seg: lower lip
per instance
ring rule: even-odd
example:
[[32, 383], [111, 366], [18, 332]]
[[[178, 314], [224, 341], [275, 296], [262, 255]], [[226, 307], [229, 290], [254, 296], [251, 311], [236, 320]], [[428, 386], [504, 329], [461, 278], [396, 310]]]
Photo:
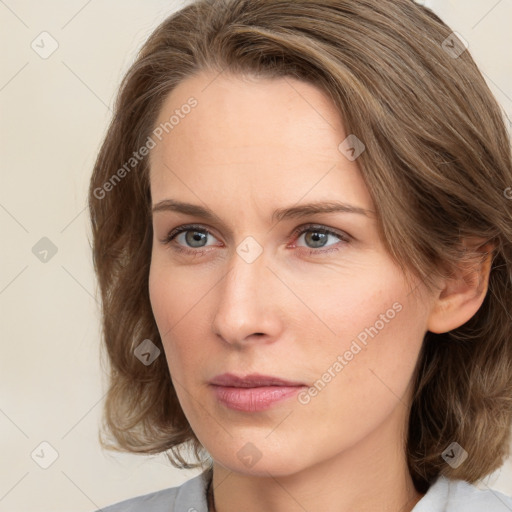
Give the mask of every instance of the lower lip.
[[306, 386], [267, 386], [250, 388], [230, 387], [213, 385], [212, 387], [219, 401], [227, 407], [231, 409], [248, 412], [255, 412], [265, 410], [271, 407], [278, 402], [296, 395], [299, 390]]

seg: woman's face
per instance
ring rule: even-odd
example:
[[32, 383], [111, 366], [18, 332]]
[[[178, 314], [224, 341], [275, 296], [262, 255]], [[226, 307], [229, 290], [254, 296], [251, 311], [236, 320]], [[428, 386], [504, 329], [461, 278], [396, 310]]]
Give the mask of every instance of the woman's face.
[[[372, 442], [374, 449], [398, 440], [407, 418], [411, 378], [427, 325], [430, 303], [421, 282], [411, 290], [401, 272], [385, 251], [378, 233], [373, 204], [357, 165], [357, 152], [347, 150], [353, 137], [340, 146], [347, 136], [332, 103], [318, 88], [292, 78], [269, 80], [203, 73], [182, 82], [168, 97], [159, 115], [156, 143], [150, 155], [154, 237], [149, 283], [151, 303], [178, 398], [191, 427], [214, 460], [233, 471], [251, 474], [290, 474]], [[211, 380], [227, 372], [241, 377], [256, 373], [285, 380], [303, 387], [248, 385], [254, 389], [213, 386]], [[346, 210], [314, 212], [325, 204], [350, 205]], [[166, 240], [173, 229], [188, 226], [188, 230]], [[188, 203], [191, 208], [180, 208], [170, 202]], [[355, 134], [363, 143], [365, 134]]]

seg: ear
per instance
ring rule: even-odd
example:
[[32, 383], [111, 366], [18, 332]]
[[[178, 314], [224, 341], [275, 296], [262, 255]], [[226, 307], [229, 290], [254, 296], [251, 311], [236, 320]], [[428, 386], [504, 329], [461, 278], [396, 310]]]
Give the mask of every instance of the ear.
[[462, 262], [455, 268], [451, 277], [444, 278], [441, 283], [441, 289], [437, 292], [426, 328], [433, 333], [445, 333], [462, 325], [472, 318], [482, 304], [487, 293], [489, 277], [492, 261], [494, 245], [482, 239], [463, 239], [463, 246], [481, 253], [481, 258], [475, 258], [468, 262]]

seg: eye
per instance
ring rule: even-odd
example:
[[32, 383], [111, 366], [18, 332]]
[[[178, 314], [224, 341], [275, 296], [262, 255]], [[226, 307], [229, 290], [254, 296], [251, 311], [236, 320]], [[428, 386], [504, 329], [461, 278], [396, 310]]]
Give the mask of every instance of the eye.
[[197, 254], [202, 252], [197, 250], [216, 244], [208, 244], [208, 237], [213, 237], [212, 233], [204, 227], [196, 225], [183, 225], [185, 226], [180, 226], [171, 231], [161, 243], [172, 245], [174, 250]]
[[[349, 243], [350, 237], [345, 233], [335, 231], [322, 225], [307, 225], [296, 229], [293, 235], [297, 237], [296, 247], [306, 247], [306, 251], [310, 254], [317, 253], [328, 252], [339, 249], [339, 247], [334, 247], [325, 251], [319, 250], [325, 247], [329, 247], [338, 245], [337, 242]], [[301, 241], [302, 239], [306, 245], [298, 244], [297, 242]], [[332, 243], [329, 243], [329, 239], [331, 239]]]
[[[292, 233], [292, 237], [297, 239], [292, 247], [297, 247], [309, 254], [319, 254], [334, 251], [341, 249], [340, 245], [344, 245], [350, 242], [351, 238], [348, 234], [334, 230], [322, 225], [313, 225], [309, 224], [298, 228]], [[213, 243], [208, 243], [210, 238], [218, 241], [209, 230], [200, 225], [183, 225], [172, 230], [161, 242], [172, 247], [176, 251], [198, 256], [210, 251], [200, 249], [220, 245]], [[304, 243], [298, 243], [303, 239]]]

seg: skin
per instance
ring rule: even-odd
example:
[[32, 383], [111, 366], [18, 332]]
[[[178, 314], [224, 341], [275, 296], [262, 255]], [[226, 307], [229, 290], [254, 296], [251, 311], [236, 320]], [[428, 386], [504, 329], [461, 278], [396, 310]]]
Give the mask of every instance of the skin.
[[[337, 148], [347, 136], [333, 104], [324, 93], [312, 85], [291, 78], [270, 80], [203, 72], [180, 83], [166, 99], [156, 124], [164, 122], [193, 95], [199, 104], [150, 151], [152, 206], [170, 198], [209, 208], [219, 219], [162, 210], [153, 214], [154, 238], [149, 282], [150, 299], [179, 401], [195, 434], [214, 460], [214, 494], [216, 512], [375, 511], [410, 511], [421, 497], [414, 489], [407, 467], [403, 439], [410, 401], [412, 375], [425, 331], [445, 332], [467, 321], [481, 305], [487, 288], [488, 264], [484, 264], [472, 280], [441, 281], [439, 291], [430, 295], [419, 281], [412, 287], [384, 249], [374, 215], [335, 212], [272, 221], [272, 213], [277, 209], [316, 201], [339, 200], [374, 212], [375, 208], [355, 160], [350, 162]], [[306, 405], [293, 397], [261, 413], [233, 411], [217, 401], [209, 385], [210, 378], [226, 372], [244, 375], [256, 372], [314, 385], [365, 328], [370, 327], [397, 302], [402, 308]], [[192, 222], [210, 230], [205, 248], [181, 234], [169, 244], [163, 242], [172, 229]], [[323, 246], [314, 240], [315, 229], [293, 236], [295, 228], [314, 223], [350, 236], [348, 242], [330, 234]], [[235, 250], [250, 235], [264, 251], [250, 264]], [[249, 465], [236, 455], [242, 449], [261, 457], [255, 464]], [[202, 255], [179, 253], [177, 246]]]

